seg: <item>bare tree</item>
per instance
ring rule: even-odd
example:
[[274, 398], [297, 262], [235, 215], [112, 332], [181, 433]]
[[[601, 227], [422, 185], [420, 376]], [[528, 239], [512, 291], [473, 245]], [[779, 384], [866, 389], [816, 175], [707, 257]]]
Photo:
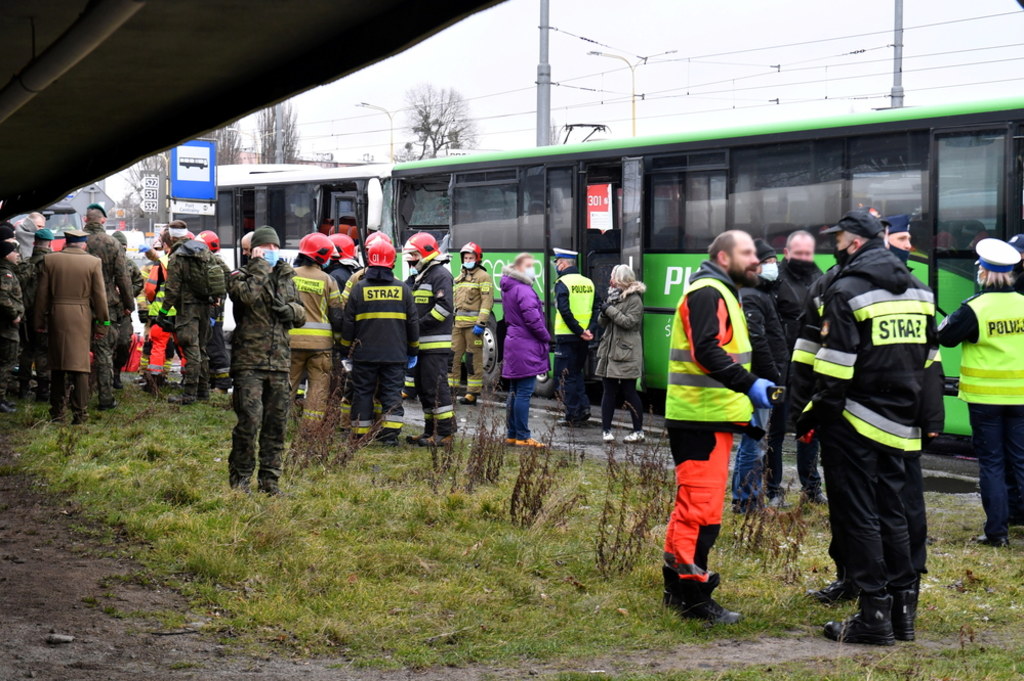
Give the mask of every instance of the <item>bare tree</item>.
[[227, 165], [236, 164], [240, 162], [242, 147], [242, 133], [237, 123], [208, 132], [206, 136], [215, 140], [217, 145], [217, 163], [220, 165]]
[[470, 115], [468, 103], [458, 91], [452, 88], [436, 88], [429, 83], [416, 86], [406, 92], [406, 102], [409, 112], [409, 128], [416, 141], [406, 143], [402, 156], [412, 159], [434, 158], [444, 150], [473, 148], [477, 140], [477, 127]]
[[[257, 134], [258, 136], [257, 145], [262, 163], [276, 163], [276, 152], [277, 146], [276, 133], [276, 123], [277, 107], [272, 106], [257, 112], [256, 117]], [[283, 154], [282, 162], [289, 163], [299, 160], [299, 137], [297, 125], [297, 115], [289, 101], [280, 105]]]

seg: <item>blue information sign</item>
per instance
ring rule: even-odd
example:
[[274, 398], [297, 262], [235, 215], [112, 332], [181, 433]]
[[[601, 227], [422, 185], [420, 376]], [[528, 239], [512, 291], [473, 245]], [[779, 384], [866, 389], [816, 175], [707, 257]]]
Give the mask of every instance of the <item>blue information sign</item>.
[[206, 140], [194, 140], [172, 149], [171, 155], [171, 173], [170, 192], [171, 198], [210, 201], [216, 200], [216, 142]]

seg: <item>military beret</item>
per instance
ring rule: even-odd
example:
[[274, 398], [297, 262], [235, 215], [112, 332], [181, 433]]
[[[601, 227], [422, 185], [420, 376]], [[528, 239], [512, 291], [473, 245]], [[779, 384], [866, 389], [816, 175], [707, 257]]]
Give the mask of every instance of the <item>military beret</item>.
[[46, 241], [52, 241], [55, 237], [53, 232], [48, 228], [41, 228], [34, 233], [35, 240]]
[[280, 247], [280, 240], [277, 231], [272, 227], [264, 225], [256, 229], [253, 233], [251, 245], [255, 247], [271, 244]]
[[127, 247], [128, 242], [126, 237], [121, 230], [116, 230], [110, 235], [117, 240], [123, 245]]
[[104, 208], [100, 204], [96, 203], [92, 203], [87, 206], [87, 210], [91, 210], [94, 209], [100, 211], [103, 215], [103, 217], [107, 217], [107, 214]]

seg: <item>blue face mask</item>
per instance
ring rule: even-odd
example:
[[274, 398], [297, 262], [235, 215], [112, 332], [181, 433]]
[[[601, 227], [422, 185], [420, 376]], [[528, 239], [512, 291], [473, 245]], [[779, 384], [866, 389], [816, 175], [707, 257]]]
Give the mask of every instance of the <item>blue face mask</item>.
[[463, 264], [463, 268], [468, 269], [474, 269], [477, 263], [475, 261], [471, 261], [469, 262], [464, 262]]
[[901, 249], [894, 246], [890, 248], [890, 252], [898, 258], [902, 263], [907, 264], [908, 263], [910, 254], [910, 250]]
[[275, 267], [279, 260], [280, 256], [280, 252], [277, 250], [266, 250], [263, 254], [263, 258], [271, 267]]

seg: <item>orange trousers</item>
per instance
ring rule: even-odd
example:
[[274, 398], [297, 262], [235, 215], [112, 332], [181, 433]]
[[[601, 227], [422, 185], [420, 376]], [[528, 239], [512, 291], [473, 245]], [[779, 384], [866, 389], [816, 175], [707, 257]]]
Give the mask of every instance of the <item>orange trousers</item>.
[[[151, 351], [150, 351], [148, 371], [153, 374], [163, 374], [165, 366], [166, 354], [168, 343], [173, 343], [175, 347], [177, 346], [174, 334], [168, 332], [153, 323], [150, 328]], [[183, 369], [185, 365], [184, 356], [178, 347], [177, 352]]]
[[665, 564], [683, 579], [705, 582], [709, 579], [708, 555], [719, 535], [728, 480], [728, 468], [733, 441], [733, 433], [669, 428], [670, 446], [675, 464], [677, 488], [675, 503], [668, 525], [664, 550]]

